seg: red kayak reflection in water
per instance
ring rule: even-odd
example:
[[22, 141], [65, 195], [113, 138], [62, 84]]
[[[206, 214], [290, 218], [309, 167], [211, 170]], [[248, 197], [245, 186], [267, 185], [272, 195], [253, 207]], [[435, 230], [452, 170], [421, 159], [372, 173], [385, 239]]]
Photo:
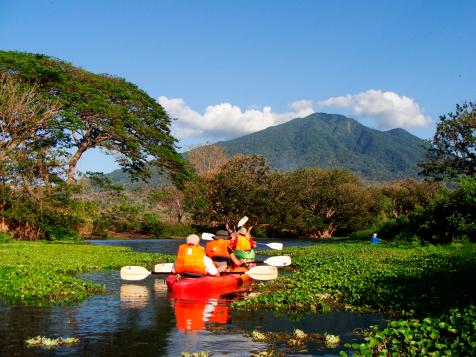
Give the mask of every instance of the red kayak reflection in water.
[[191, 333], [205, 329], [207, 324], [226, 324], [230, 321], [229, 312], [229, 307], [230, 299], [210, 298], [207, 299], [190, 300], [180, 299], [172, 299], [171, 302], [175, 310], [176, 324], [178, 329], [186, 333]]
[[183, 297], [177, 296], [173, 293], [169, 293], [169, 300], [175, 311], [176, 325], [178, 329], [188, 334], [192, 334], [198, 331], [203, 330], [212, 325], [223, 325], [230, 322], [229, 306], [233, 299], [237, 298], [242, 292], [250, 290], [250, 280], [246, 285], [236, 289], [228, 289], [228, 292], [212, 293], [207, 296], [187, 297]]
[[241, 292], [249, 290], [252, 280], [249, 276], [241, 273], [225, 275], [218, 277], [184, 278], [174, 275], [169, 275], [166, 280], [169, 292], [168, 297], [175, 311], [176, 325], [179, 330], [189, 334], [206, 329], [207, 325], [214, 324], [226, 324], [230, 321], [229, 312], [229, 305], [232, 299], [234, 298]]

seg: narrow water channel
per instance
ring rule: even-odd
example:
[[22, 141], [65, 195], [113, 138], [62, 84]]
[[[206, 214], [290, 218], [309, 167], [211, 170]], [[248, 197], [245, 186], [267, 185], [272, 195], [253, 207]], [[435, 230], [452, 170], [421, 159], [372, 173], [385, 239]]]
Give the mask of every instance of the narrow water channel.
[[[211, 356], [248, 356], [267, 349], [269, 344], [253, 342], [248, 335], [251, 330], [282, 332], [292, 332], [295, 328], [308, 332], [330, 333], [341, 336], [341, 347], [329, 349], [319, 345], [309, 345], [306, 349], [287, 354], [291, 356], [337, 356], [344, 343], [357, 340], [352, 331], [357, 328], [365, 328], [373, 324], [384, 324], [384, 317], [378, 314], [358, 314], [347, 312], [334, 312], [321, 315], [309, 315], [298, 321], [293, 321], [285, 316], [277, 316], [269, 312], [238, 312], [230, 310], [229, 305], [231, 300], [242, 298], [242, 292], [196, 300], [178, 300], [168, 295], [163, 278], [152, 276], [141, 282], [122, 282], [117, 271], [82, 273], [82, 279], [104, 285], [111, 293], [97, 295], [79, 304], [67, 306], [41, 307], [8, 304], [0, 302], [0, 356], [181, 356], [182, 352], [208, 351]], [[142, 240], [138, 241], [96, 241], [91, 243], [132, 246], [137, 251], [156, 251], [174, 255], [179, 241], [167, 240]], [[78, 344], [68, 347], [59, 347], [50, 349], [26, 347], [24, 340], [38, 335], [53, 337], [76, 337], [81, 340]]]

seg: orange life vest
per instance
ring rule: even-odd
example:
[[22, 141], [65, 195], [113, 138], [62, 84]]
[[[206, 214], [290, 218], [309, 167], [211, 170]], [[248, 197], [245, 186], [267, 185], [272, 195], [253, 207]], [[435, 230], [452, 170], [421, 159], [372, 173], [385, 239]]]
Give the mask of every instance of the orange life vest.
[[175, 273], [190, 273], [206, 275], [207, 274], [205, 265], [203, 259], [205, 255], [205, 249], [199, 245], [195, 245], [181, 244], [179, 248], [175, 263]]
[[237, 240], [236, 244], [235, 249], [236, 250], [250, 251], [252, 249], [251, 244], [247, 237], [244, 235], [239, 234]]
[[229, 241], [221, 239], [211, 241], [207, 243], [206, 248], [206, 255], [211, 258], [214, 257], [228, 257], [230, 256], [229, 249]]

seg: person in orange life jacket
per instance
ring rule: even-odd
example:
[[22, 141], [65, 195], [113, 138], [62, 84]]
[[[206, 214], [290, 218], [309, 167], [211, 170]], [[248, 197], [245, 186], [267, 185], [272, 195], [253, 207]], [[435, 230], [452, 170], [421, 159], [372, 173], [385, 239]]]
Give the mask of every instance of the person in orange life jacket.
[[178, 252], [173, 271], [178, 274], [183, 274], [189, 276], [193, 276], [200, 277], [198, 276], [210, 275], [214, 276], [225, 270], [226, 266], [217, 268], [212, 259], [206, 256], [204, 248], [199, 245], [200, 239], [197, 235], [193, 234], [186, 237], [186, 243], [179, 246]]
[[206, 253], [208, 257], [209, 257], [218, 264], [218, 266], [224, 265], [225, 267], [230, 266], [240, 266], [244, 263], [242, 260], [237, 258], [233, 252], [232, 242], [230, 240], [231, 236], [227, 231], [223, 230], [218, 230], [214, 236], [214, 240], [207, 243], [206, 248]]

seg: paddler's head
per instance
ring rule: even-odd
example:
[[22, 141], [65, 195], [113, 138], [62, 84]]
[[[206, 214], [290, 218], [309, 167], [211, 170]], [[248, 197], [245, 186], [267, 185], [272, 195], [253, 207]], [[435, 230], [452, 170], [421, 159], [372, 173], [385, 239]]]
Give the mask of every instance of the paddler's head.
[[198, 245], [200, 241], [200, 240], [199, 236], [195, 234], [190, 234], [192, 235], [187, 236], [186, 241], [187, 244], [192, 245]]
[[242, 235], [247, 236], [248, 233], [245, 227], [241, 227], [239, 231], [237, 232]]

